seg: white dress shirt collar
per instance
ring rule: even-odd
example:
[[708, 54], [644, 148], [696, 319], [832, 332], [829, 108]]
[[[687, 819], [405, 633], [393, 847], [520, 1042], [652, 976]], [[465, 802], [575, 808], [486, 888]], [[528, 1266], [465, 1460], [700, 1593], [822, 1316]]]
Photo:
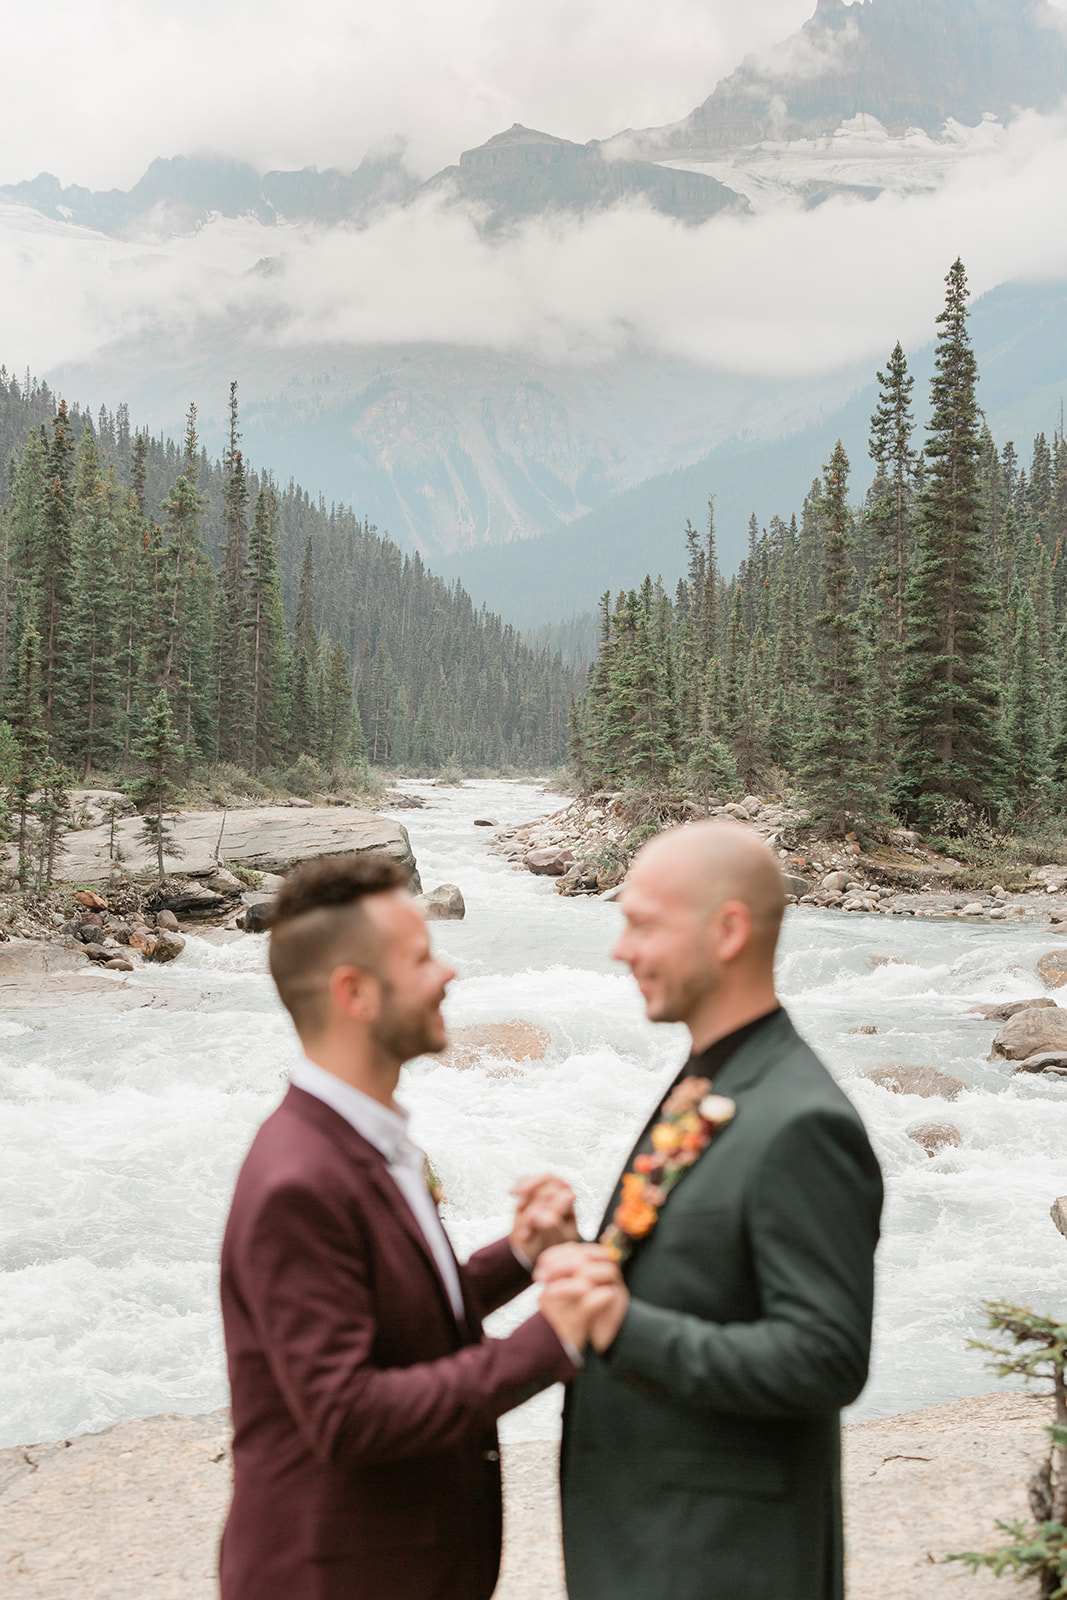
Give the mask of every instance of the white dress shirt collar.
[[291, 1071], [291, 1082], [330, 1106], [383, 1155], [389, 1164], [408, 1163], [411, 1151], [416, 1151], [421, 1162], [423, 1158], [407, 1136], [408, 1113], [399, 1106], [388, 1107], [309, 1059], [306, 1055], [301, 1055]]

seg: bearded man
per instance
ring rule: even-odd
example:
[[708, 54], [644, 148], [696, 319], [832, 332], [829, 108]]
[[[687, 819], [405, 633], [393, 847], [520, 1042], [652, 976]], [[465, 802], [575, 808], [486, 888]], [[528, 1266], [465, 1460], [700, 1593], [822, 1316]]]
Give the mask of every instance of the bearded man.
[[693, 1051], [632, 1152], [593, 1246], [568, 1243], [544, 1253], [536, 1274], [546, 1286], [541, 1306], [560, 1334], [586, 1349], [583, 1368], [568, 1389], [561, 1466], [564, 1545], [569, 1600], [841, 1600], [843, 1592], [839, 1409], [856, 1399], [866, 1380], [882, 1184], [861, 1119], [777, 1002], [772, 968], [785, 899], [779, 867], [763, 843], [738, 825], [708, 822], [669, 831], [637, 856], [620, 900], [626, 925], [613, 954], [631, 968], [652, 1021], [685, 1023]]
[[554, 1178], [524, 1180], [512, 1234], [458, 1265], [440, 1220], [422, 1154], [407, 1138], [405, 1114], [393, 1099], [403, 1062], [447, 1043], [440, 1008], [452, 971], [433, 956], [425, 920], [407, 889], [407, 875], [385, 857], [355, 856], [312, 863], [292, 874], [280, 892], [271, 918], [270, 971], [302, 1046], [284, 1100], [259, 1130], [237, 1180], [222, 1255], [222, 1303], [234, 1422], [234, 1496], [221, 1547], [221, 1600], [490, 1600], [500, 1556], [501, 1496], [496, 1417], [574, 1371], [576, 1354], [537, 1313], [504, 1340], [484, 1337], [481, 1319], [529, 1285], [531, 1266], [545, 1244], [576, 1237], [571, 1190]]

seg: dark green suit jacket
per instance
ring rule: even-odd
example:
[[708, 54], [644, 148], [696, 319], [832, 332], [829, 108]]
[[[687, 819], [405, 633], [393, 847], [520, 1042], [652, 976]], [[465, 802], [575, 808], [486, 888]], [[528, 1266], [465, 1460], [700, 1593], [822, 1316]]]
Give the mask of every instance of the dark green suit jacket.
[[882, 1198], [881, 1174], [857, 1112], [781, 1010], [747, 1037], [715, 1077], [714, 1092], [734, 1099], [737, 1113], [668, 1199], [650, 1238], [638, 1245], [625, 1270], [632, 1301], [619, 1335], [604, 1357], [588, 1349], [583, 1369], [567, 1391], [562, 1462], [564, 1548], [570, 1600], [839, 1600], [843, 1593], [839, 1410], [859, 1395], [867, 1375], [873, 1295], [873, 1264]]

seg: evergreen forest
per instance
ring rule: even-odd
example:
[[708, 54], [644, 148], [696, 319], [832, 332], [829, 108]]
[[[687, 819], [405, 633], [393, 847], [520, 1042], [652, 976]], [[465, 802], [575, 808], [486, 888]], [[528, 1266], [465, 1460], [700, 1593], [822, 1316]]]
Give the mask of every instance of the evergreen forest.
[[979, 375], [968, 331], [968, 286], [959, 260], [948, 273], [925, 436], [917, 432], [913, 378], [899, 342], [878, 376], [878, 403], [870, 425], [873, 484], [858, 504], [850, 494], [851, 465], [840, 442], [812, 484], [799, 516], [750, 523], [747, 559], [726, 579], [717, 562], [713, 498], [704, 528], [687, 527], [688, 567], [673, 596], [648, 576], [640, 589], [601, 598], [599, 651], [588, 689], [572, 710], [571, 757], [583, 789], [695, 795], [708, 808], [729, 794], [763, 788], [797, 792], [817, 828], [830, 835], [898, 820], [948, 840], [1046, 829], [1067, 805], [1067, 449], [1062, 428], [1038, 436], [1024, 458], [1011, 441], [998, 448], [979, 410]]
[[176, 769], [188, 777], [223, 768], [247, 775], [254, 794], [287, 778], [295, 793], [374, 765], [431, 773], [450, 764], [464, 770], [544, 770], [565, 756], [568, 712], [579, 682], [557, 648], [531, 645], [493, 614], [477, 610], [459, 584], [449, 587], [350, 510], [317, 503], [294, 482], [282, 487], [246, 464], [240, 445], [237, 385], [231, 386], [229, 443], [221, 461], [210, 461], [198, 438], [195, 406], [180, 444], [132, 428], [126, 407], [92, 417], [28, 377], [21, 383], [0, 369], [0, 459], [7, 463], [0, 495], [0, 758], [8, 799], [25, 831], [27, 797], [55, 783], [142, 771], [149, 736], [182, 751]]

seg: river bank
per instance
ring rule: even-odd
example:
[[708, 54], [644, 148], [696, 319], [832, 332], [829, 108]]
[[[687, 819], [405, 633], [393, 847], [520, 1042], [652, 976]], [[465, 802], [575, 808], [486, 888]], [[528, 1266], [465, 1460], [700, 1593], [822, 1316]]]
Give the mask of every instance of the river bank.
[[[1053, 931], [1067, 933], [1067, 864], [979, 870], [934, 850], [910, 829], [885, 829], [861, 843], [856, 835], [830, 841], [813, 836], [804, 811], [754, 794], [737, 803], [711, 806], [709, 816], [732, 820], [760, 837], [778, 857], [787, 880], [788, 902], [853, 913], [1048, 924]], [[578, 797], [557, 811], [530, 824], [495, 829], [493, 846], [508, 860], [536, 874], [552, 877], [558, 894], [613, 896], [635, 851], [658, 827], [698, 819], [704, 811], [690, 800], [666, 807], [625, 794]]]
[[[74, 1591], [84, 1600], [214, 1600], [217, 1542], [229, 1495], [229, 1419], [225, 1409], [206, 1414], [139, 1419], [59, 1443], [0, 1451], [0, 1583], [6, 1600], [64, 1600]], [[1036, 1584], [1011, 1584], [942, 1560], [949, 1550], [992, 1548], [998, 1541], [996, 1519], [1027, 1516], [1026, 1483], [1044, 1453], [1042, 1425], [1052, 1417], [1050, 1401], [1025, 1395], [999, 1393], [845, 1427], [843, 1452], [849, 1600], [952, 1600], [952, 1596], [1037, 1596]], [[565, 1600], [559, 1546], [555, 1443], [539, 1441], [504, 1445], [505, 1551], [496, 1600]]]

